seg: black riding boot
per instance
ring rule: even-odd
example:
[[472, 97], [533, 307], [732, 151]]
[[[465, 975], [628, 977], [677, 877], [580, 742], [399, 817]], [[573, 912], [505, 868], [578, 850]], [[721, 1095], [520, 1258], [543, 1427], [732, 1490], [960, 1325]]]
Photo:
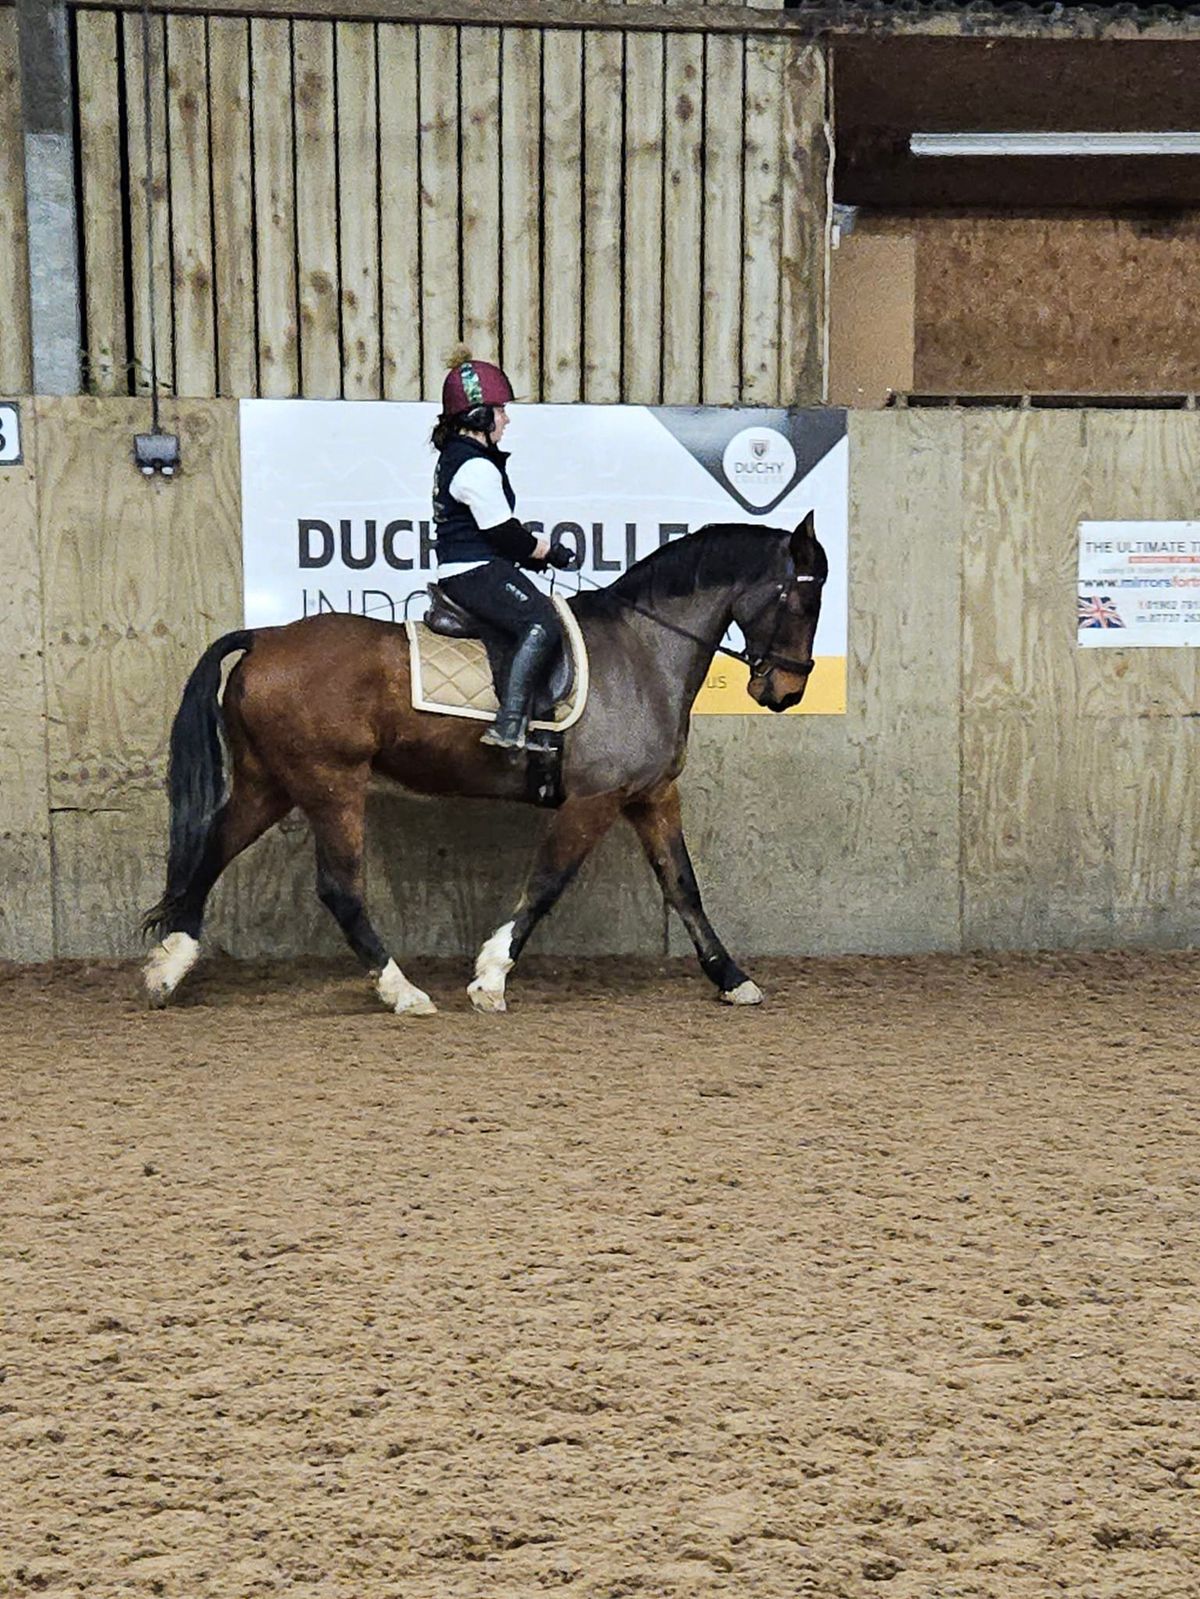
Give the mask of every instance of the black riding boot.
[[504, 698], [493, 724], [481, 737], [481, 743], [511, 751], [518, 751], [526, 748], [526, 732], [534, 690], [555, 641], [551, 630], [540, 623], [532, 623], [519, 640], [510, 665]]

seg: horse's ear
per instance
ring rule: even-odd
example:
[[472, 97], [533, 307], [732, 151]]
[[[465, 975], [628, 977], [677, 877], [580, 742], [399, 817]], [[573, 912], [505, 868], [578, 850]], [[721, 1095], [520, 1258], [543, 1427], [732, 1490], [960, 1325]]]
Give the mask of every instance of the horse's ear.
[[823, 581], [828, 575], [828, 563], [824, 550], [816, 536], [814, 512], [810, 510], [793, 532], [789, 544], [789, 552], [796, 572], [814, 576]]
[[806, 568], [810, 564], [816, 539], [814, 513], [810, 510], [792, 533], [789, 547], [792, 558], [798, 569]]

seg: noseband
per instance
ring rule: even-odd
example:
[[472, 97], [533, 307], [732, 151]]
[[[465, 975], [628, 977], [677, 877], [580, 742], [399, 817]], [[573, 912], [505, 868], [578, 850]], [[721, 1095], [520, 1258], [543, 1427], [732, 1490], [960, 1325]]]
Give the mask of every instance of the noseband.
[[802, 661], [776, 653], [774, 647], [783, 616], [787, 592], [792, 583], [819, 583], [823, 581], [812, 574], [797, 574], [794, 578], [776, 585], [775, 592], [769, 596], [743, 627], [743, 634], [748, 638], [749, 628], [758, 622], [768, 608], [774, 606], [771, 630], [766, 647], [759, 653], [724, 651], [747, 663], [752, 677], [762, 677], [771, 669], [782, 670], [805, 679], [814, 671], [815, 661], [810, 657]]

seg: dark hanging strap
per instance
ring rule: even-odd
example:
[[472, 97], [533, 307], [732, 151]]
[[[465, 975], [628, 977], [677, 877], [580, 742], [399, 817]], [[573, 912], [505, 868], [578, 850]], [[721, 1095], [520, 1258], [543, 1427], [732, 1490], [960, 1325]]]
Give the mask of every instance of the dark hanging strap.
[[142, 15], [143, 73], [144, 159], [145, 166], [144, 183], [147, 244], [148, 297], [152, 415], [152, 432], [159, 433], [159, 400], [157, 366], [156, 313], [156, 292], [153, 230], [154, 176], [151, 112], [150, 22], [149, 0], [144, 0]]

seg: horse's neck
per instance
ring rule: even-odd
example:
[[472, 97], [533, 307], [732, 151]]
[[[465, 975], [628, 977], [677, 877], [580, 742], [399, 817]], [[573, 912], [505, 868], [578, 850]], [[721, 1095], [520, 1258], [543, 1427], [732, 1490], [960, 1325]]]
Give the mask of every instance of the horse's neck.
[[714, 587], [683, 596], [662, 597], [650, 594], [633, 602], [639, 609], [630, 611], [626, 619], [648, 645], [666, 695], [676, 705], [681, 723], [686, 720], [694, 700], [703, 684], [717, 648], [732, 619], [734, 592], [726, 587]]

